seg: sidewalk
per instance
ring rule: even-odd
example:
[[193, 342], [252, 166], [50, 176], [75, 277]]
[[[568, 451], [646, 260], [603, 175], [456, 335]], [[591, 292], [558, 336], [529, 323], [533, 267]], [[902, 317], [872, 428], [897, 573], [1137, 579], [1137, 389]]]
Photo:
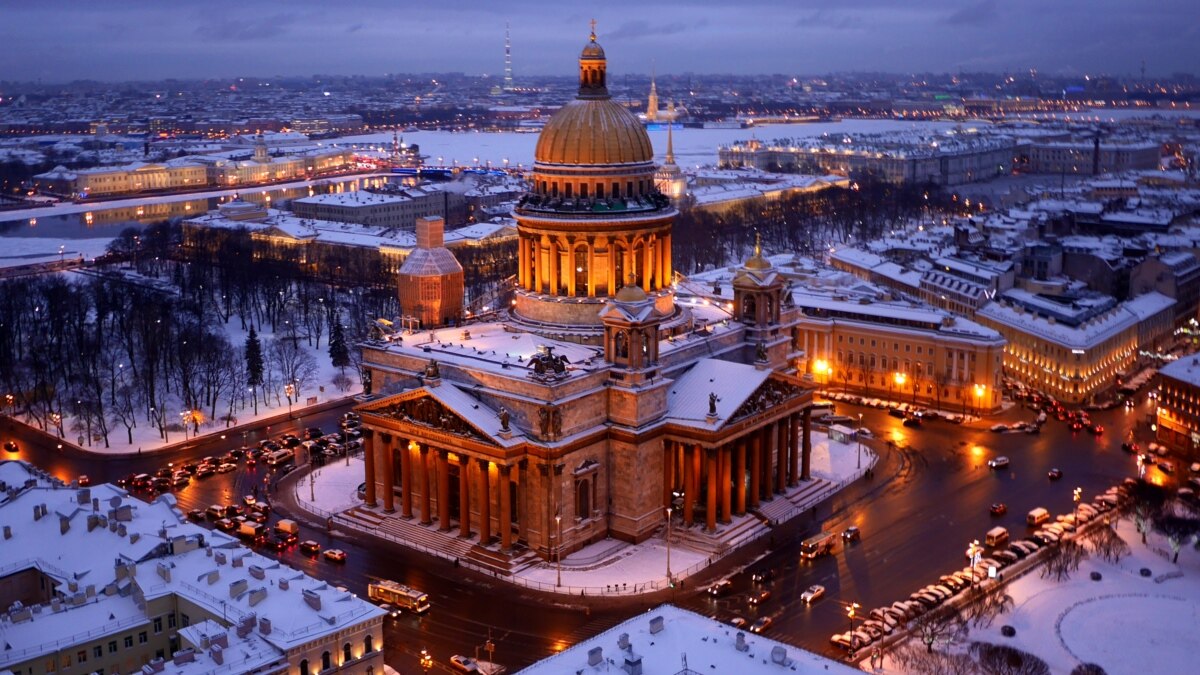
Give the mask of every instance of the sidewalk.
[[[435, 528], [425, 528], [397, 516], [363, 507], [356, 493], [365, 476], [362, 457], [343, 458], [299, 476], [290, 488], [297, 506], [318, 519], [332, 523], [335, 529], [352, 530], [421, 550], [514, 584], [545, 592], [579, 596], [633, 595], [673, 588], [672, 582], [682, 589], [685, 580], [724, 558], [773, 533], [775, 527], [804, 514], [862, 476], [879, 459], [874, 451], [863, 445], [860, 468], [857, 443], [838, 443], [819, 436], [814, 438], [811, 469], [813, 478], [761, 505], [759, 509], [718, 528], [716, 547], [700, 548], [713, 540], [697, 534], [703, 526], [684, 529], [676, 518], [668, 545], [665, 528], [653, 537], [636, 545], [610, 538], [596, 542], [555, 561], [545, 561], [526, 553], [528, 561], [508, 575], [475, 563], [465, 555], [472, 545], [452, 534], [438, 533]], [[402, 535], [403, 528], [418, 528], [423, 540], [435, 535], [445, 538], [444, 546], [424, 545]]]

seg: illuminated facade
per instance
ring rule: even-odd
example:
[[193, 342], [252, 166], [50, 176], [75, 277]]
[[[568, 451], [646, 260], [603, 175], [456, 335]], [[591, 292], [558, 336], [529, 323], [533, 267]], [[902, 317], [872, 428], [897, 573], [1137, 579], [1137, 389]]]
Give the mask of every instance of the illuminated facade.
[[748, 263], [738, 302], [756, 308], [732, 322], [715, 307], [688, 308], [675, 304], [670, 271], [670, 234], [676, 212], [655, 188], [652, 147], [639, 121], [607, 97], [605, 56], [593, 33], [580, 56], [580, 96], [551, 118], [538, 142], [533, 187], [515, 210], [520, 247], [519, 289], [506, 319], [427, 331], [396, 330], [387, 322], [363, 348], [365, 379], [376, 398], [358, 407], [364, 428], [366, 504], [336, 517], [341, 526], [388, 533], [503, 576], [517, 566], [553, 559], [605, 538], [636, 542], [663, 535], [668, 516], [679, 532], [718, 548], [738, 529], [758, 526], [754, 510], [810, 483], [809, 413], [813, 390], [792, 368], [794, 354], [784, 326], [795, 320], [796, 310], [783, 306], [780, 276], [759, 254]]
[[422, 327], [435, 327], [457, 323], [461, 319], [463, 310], [464, 276], [463, 268], [448, 249], [444, 247], [444, 222], [441, 217], [432, 216], [419, 219], [416, 224], [416, 246], [406, 258], [399, 271], [398, 288], [401, 311], [407, 316], [416, 318]]
[[1156, 437], [1158, 441], [1186, 454], [1187, 459], [1194, 461], [1200, 459], [1200, 360], [1195, 356], [1185, 356], [1160, 368], [1156, 377], [1158, 394], [1156, 417]]
[[865, 304], [797, 293], [793, 299], [802, 312], [793, 331], [797, 349], [809, 356], [805, 368], [823, 386], [890, 400], [911, 402], [951, 410], [984, 414], [998, 411], [1001, 401], [1002, 359], [1006, 343], [1000, 333], [967, 320], [935, 310], [876, 303]]

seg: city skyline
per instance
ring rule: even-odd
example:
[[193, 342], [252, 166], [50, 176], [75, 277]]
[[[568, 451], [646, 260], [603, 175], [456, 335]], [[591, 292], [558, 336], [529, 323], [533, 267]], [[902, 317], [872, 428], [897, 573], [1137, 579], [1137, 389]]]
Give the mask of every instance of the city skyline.
[[802, 75], [857, 71], [900, 72], [1013, 71], [1036, 69], [1047, 74], [1138, 75], [1143, 66], [1150, 77], [1192, 71], [1200, 58], [1199, 26], [1184, 21], [1190, 6], [1180, 0], [1145, 5], [1124, 0], [1055, 3], [927, 0], [898, 7], [880, 0], [853, 0], [833, 6], [802, 0], [780, 10], [777, 3], [755, 0], [733, 6], [715, 1], [636, 3], [620, 0], [598, 9], [576, 3], [546, 13], [544, 5], [520, 0], [499, 6], [478, 2], [458, 3], [452, 7], [399, 8], [393, 3], [363, 0], [335, 8], [307, 0], [290, 4], [286, 11], [273, 3], [216, 1], [203, 8], [106, 0], [63, 9], [61, 5], [12, 7], [5, 9], [7, 32], [0, 53], [10, 80], [55, 82], [88, 79], [107, 81], [214, 78], [240, 76], [379, 75], [389, 73], [460, 72], [502, 77], [505, 21], [511, 25], [514, 76], [562, 74], [562, 61], [576, 53], [594, 13], [599, 40], [614, 49], [613, 73], [780, 73]]

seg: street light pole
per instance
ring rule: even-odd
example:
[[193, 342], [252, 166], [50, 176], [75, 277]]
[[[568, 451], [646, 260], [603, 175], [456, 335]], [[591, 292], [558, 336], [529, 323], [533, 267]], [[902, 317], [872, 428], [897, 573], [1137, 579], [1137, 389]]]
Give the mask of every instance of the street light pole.
[[1076, 487], [1073, 491], [1073, 499], [1074, 505], [1073, 509], [1074, 523], [1077, 531], [1080, 525], [1078, 518], [1078, 507], [1081, 500], [1082, 492], [1082, 487]]
[[562, 544], [561, 540], [562, 536], [561, 519], [561, 515], [556, 513], [555, 518], [557, 533], [557, 539], [555, 549], [556, 567], [557, 569], [556, 573], [557, 577], [556, 582], [556, 586], [561, 587], [561, 548]]
[[668, 582], [670, 585], [672, 579], [671, 564], [671, 524], [672, 508], [668, 506], [666, 510], [667, 520], [667, 542], [666, 573]]
[[859, 422], [856, 434], [857, 452], [857, 468], [861, 469], [861, 445], [862, 447], [861, 439], [862, 421], [863, 417], [862, 413], [859, 413]]
[[851, 603], [847, 608], [848, 616], [850, 623], [850, 628], [851, 648], [850, 652], [852, 659], [857, 649], [857, 643], [856, 636], [854, 632], [854, 624], [856, 617], [856, 612], [861, 606], [857, 603]]

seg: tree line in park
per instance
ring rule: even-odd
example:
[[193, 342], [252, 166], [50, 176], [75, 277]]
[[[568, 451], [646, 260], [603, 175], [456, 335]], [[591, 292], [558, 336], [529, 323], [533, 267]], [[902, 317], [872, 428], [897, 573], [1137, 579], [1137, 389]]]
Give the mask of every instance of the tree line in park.
[[[395, 290], [343, 286], [240, 269], [180, 262], [165, 256], [172, 240], [165, 226], [153, 226], [139, 236], [144, 248], [127, 266], [101, 266], [84, 275], [48, 275], [7, 280], [0, 284], [0, 400], [4, 411], [61, 436], [109, 446], [110, 434], [122, 432], [132, 444], [133, 428], [150, 424], [166, 441], [170, 431], [197, 430], [204, 419], [230, 426], [240, 413], [268, 404], [281, 405], [297, 402], [318, 386], [318, 358], [327, 359], [340, 370], [331, 384], [345, 390], [352, 384], [347, 369], [360, 367], [359, 352], [351, 346], [365, 338], [370, 321], [397, 314]], [[224, 327], [235, 326], [247, 337], [234, 343]]]
[[682, 207], [672, 234], [673, 266], [683, 274], [699, 272], [710, 266], [721, 267], [741, 262], [759, 233], [766, 253], [792, 252], [818, 256], [831, 246], [850, 241], [869, 241], [878, 238], [901, 223], [920, 217], [929, 217], [956, 210], [957, 204], [939, 187], [932, 185], [895, 185], [868, 175], [856, 177], [850, 187], [834, 187], [811, 193], [794, 192], [774, 199], [760, 198], [743, 201], [726, 210]]

